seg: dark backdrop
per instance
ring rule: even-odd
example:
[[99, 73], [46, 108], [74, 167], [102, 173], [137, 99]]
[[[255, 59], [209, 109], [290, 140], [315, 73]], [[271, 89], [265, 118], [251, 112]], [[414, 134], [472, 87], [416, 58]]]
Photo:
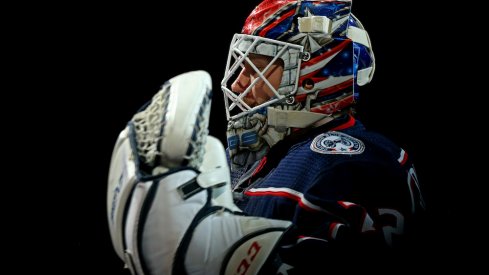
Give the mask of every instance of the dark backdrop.
[[[54, 256], [73, 273], [127, 274], [112, 248], [106, 220], [106, 180], [112, 148], [119, 132], [140, 106], [150, 99], [165, 80], [183, 72], [200, 69], [208, 71], [213, 77], [214, 95], [210, 127], [210, 133], [224, 141], [225, 115], [219, 83], [223, 75], [229, 44], [233, 34], [240, 31], [245, 18], [258, 2], [249, 0], [228, 1], [165, 1], [157, 5], [117, 3], [111, 6], [79, 6], [61, 15], [62, 19], [52, 24], [57, 41], [50, 52], [56, 52], [56, 74], [50, 77], [55, 86], [65, 92], [55, 96], [67, 104], [57, 104], [49, 111], [69, 119], [74, 127], [57, 126], [63, 133], [63, 137], [55, 141], [58, 148], [74, 148], [64, 150], [55, 161], [55, 169], [61, 176], [71, 179], [67, 189], [70, 214], [69, 219], [59, 218], [64, 226], [55, 230], [56, 238], [62, 238], [60, 253]], [[426, 239], [427, 247], [420, 247], [419, 251], [428, 251], [421, 260], [413, 251], [413, 263], [422, 260], [436, 268], [442, 265], [450, 265], [463, 241], [455, 237], [459, 232], [453, 222], [461, 219], [460, 200], [463, 195], [455, 188], [460, 179], [454, 153], [446, 148], [449, 133], [459, 117], [449, 115], [454, 103], [446, 94], [457, 82], [446, 83], [440, 80], [454, 75], [448, 69], [452, 63], [441, 54], [440, 47], [450, 31], [441, 28], [446, 18], [438, 12], [438, 1], [427, 1], [423, 4], [404, 1], [373, 1], [355, 0], [352, 9], [370, 34], [377, 61], [377, 68], [373, 82], [362, 89], [358, 115], [367, 127], [385, 134], [407, 150], [414, 160], [430, 211], [430, 235]], [[425, 258], [431, 252], [441, 255], [443, 261]], [[64, 22], [70, 22], [68, 29], [60, 27]], [[63, 187], [65, 181], [60, 178], [56, 182]], [[61, 206], [56, 206], [57, 212], [62, 213]], [[67, 150], [71, 158], [64, 157]]]

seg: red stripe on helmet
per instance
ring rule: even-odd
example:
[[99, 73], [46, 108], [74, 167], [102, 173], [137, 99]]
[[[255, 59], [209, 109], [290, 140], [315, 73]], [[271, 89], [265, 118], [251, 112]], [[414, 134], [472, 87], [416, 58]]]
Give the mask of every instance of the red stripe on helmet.
[[[346, 39], [333, 48], [329, 50], [325, 53], [313, 58], [308, 61], [301, 64], [301, 69], [303, 69], [307, 66], [308, 67], [318, 63], [323, 60], [333, 55], [342, 50], [349, 44], [353, 41], [349, 39]], [[309, 75], [313, 73], [308, 74]]]
[[242, 34], [251, 34], [261, 26], [265, 23], [265, 21], [274, 16], [276, 12], [281, 9], [289, 3], [297, 3], [297, 0], [285, 0], [279, 1], [271, 0], [269, 1], [265, 0], [257, 6], [251, 13], [246, 20], [242, 30]]
[[[353, 84], [353, 79], [350, 79], [346, 81], [338, 84], [331, 87], [326, 88], [319, 92], [317, 97], [320, 97], [335, 93], [336, 92], [347, 88], [352, 86]], [[305, 100], [308, 94], [300, 94], [295, 97], [296, 101], [301, 102]]]
[[295, 10], [290, 10], [290, 11], [286, 13], [280, 17], [275, 20], [273, 24], [271, 24], [266, 27], [262, 29], [258, 35], [264, 37], [268, 32], [268, 31], [276, 26], [286, 19], [295, 14]]
[[311, 112], [329, 114], [335, 113], [353, 104], [354, 100], [353, 94], [338, 101], [333, 102], [320, 106], [313, 108], [311, 108]]

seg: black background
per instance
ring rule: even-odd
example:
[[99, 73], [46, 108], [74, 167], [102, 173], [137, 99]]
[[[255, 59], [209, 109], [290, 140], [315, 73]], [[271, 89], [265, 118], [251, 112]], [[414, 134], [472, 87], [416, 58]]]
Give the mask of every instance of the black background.
[[[167, 79], [184, 72], [198, 69], [207, 71], [213, 76], [214, 96], [211, 114], [210, 133], [224, 141], [225, 115], [219, 83], [223, 75], [229, 44], [233, 34], [240, 31], [245, 18], [259, 1], [237, 0], [231, 1], [188, 2], [184, 1], [162, 2], [156, 5], [130, 3], [96, 6], [61, 7], [63, 12], [42, 16], [42, 23], [31, 25], [24, 57], [32, 62], [26, 70], [43, 75], [21, 86], [26, 89], [35, 89], [37, 80], [46, 87], [43, 92], [33, 94], [31, 101], [43, 100], [34, 111], [31, 121], [42, 121], [39, 140], [47, 145], [38, 153], [48, 157], [39, 165], [51, 184], [33, 189], [48, 193], [41, 201], [50, 208], [42, 230], [43, 247], [53, 245], [56, 249], [42, 269], [51, 270], [60, 269], [67, 274], [128, 274], [113, 250], [108, 231], [106, 212], [106, 186], [111, 152], [119, 132], [140, 106], [150, 99]], [[352, 10], [369, 32], [376, 55], [377, 68], [373, 82], [362, 88], [358, 109], [360, 119], [369, 129], [378, 131], [391, 138], [407, 151], [414, 161], [430, 211], [430, 222], [425, 245], [412, 253], [413, 265], [420, 261], [435, 269], [457, 265], [465, 243], [465, 192], [458, 185], [471, 181], [471, 174], [460, 171], [459, 164], [464, 160], [452, 143], [453, 135], [465, 121], [459, 116], [461, 108], [453, 109], [459, 102], [449, 95], [449, 90], [464, 87], [454, 78], [463, 78], [465, 71], [458, 69], [454, 75], [454, 60], [446, 57], [446, 42], [455, 28], [442, 28], [451, 22], [450, 12], [439, 12], [440, 1], [411, 2], [405, 1], [375, 1], [355, 0]], [[37, 47], [29, 47], [28, 43], [35, 43]]]

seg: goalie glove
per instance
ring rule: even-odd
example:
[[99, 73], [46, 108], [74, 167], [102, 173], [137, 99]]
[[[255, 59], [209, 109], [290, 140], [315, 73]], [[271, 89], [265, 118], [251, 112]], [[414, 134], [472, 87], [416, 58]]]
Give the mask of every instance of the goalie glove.
[[108, 184], [108, 215], [110, 235], [116, 252], [133, 274], [255, 274], [273, 266], [276, 247], [285, 232], [290, 226], [290, 222], [245, 216], [233, 203], [229, 184], [230, 178], [224, 148], [218, 140], [208, 135], [207, 130], [211, 98], [211, 78], [205, 71], [195, 71], [176, 76], [167, 82], [146, 107], [136, 114], [119, 136], [112, 155]]

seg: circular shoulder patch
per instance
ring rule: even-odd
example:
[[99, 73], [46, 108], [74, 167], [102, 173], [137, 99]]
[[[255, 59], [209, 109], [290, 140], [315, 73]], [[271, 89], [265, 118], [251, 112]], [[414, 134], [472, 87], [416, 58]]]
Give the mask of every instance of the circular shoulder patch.
[[319, 135], [313, 140], [310, 146], [310, 149], [315, 152], [323, 154], [359, 154], [363, 153], [365, 147], [364, 143], [360, 140], [348, 135], [341, 132], [331, 131]]

